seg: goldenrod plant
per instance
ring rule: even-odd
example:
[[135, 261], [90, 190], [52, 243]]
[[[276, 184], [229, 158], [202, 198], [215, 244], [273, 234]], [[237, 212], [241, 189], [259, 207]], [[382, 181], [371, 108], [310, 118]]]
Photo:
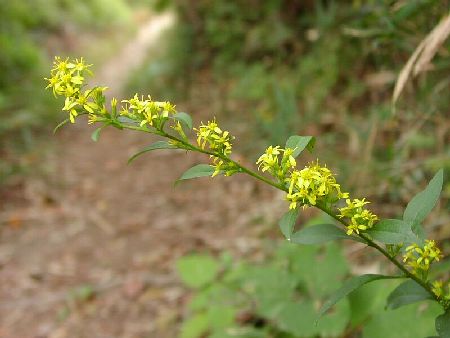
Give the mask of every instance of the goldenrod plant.
[[[136, 95], [118, 105], [118, 100], [113, 98], [108, 108], [104, 93], [107, 87], [86, 88], [85, 77], [91, 75], [90, 66], [82, 59], [70, 60], [56, 57], [47, 88], [51, 88], [55, 96], [65, 96], [64, 110], [69, 116], [57, 128], [69, 122], [75, 123], [79, 116], [87, 115], [89, 123], [100, 125], [91, 136], [96, 142], [102, 129], [109, 126], [157, 135], [163, 139], [145, 148], [130, 158], [130, 162], [141, 154], [158, 149], [179, 149], [206, 154], [210, 157], [210, 163], [197, 165], [189, 169], [181, 176], [180, 180], [219, 175], [229, 176], [239, 173], [246, 174], [286, 193], [285, 197], [289, 204], [289, 210], [282, 218], [279, 224], [282, 232], [288, 241], [301, 244], [316, 244], [339, 239], [347, 239], [360, 242], [376, 250], [398, 268], [399, 273], [395, 275], [369, 274], [354, 277], [347, 281], [320, 309], [318, 318], [324, 314], [341, 299], [365, 284], [382, 279], [406, 279], [389, 295], [387, 306], [393, 308], [424, 300], [433, 300], [442, 306], [444, 313], [436, 318], [436, 330], [440, 337], [450, 337], [450, 285], [440, 280], [432, 280], [429, 275], [430, 267], [443, 256], [435, 241], [427, 239], [421, 223], [437, 203], [443, 182], [443, 170], [437, 173], [426, 188], [412, 199], [406, 208], [402, 219], [381, 219], [366, 207], [370, 201], [350, 197], [349, 192], [343, 192], [332, 171], [318, 161], [311, 163], [302, 169], [297, 168], [296, 159], [305, 149], [312, 151], [316, 138], [309, 136], [289, 136], [284, 149], [280, 146], [269, 146], [256, 162], [262, 174], [231, 159], [234, 136], [221, 128], [215, 119], [193, 129], [191, 117], [186, 113], [177, 111], [175, 105], [169, 102], [154, 101], [150, 96], [146, 98]], [[295, 223], [300, 210], [309, 207], [319, 208], [341, 225], [328, 224], [314, 225], [295, 232]], [[192, 142], [188, 135], [192, 131], [196, 133], [196, 142]]]

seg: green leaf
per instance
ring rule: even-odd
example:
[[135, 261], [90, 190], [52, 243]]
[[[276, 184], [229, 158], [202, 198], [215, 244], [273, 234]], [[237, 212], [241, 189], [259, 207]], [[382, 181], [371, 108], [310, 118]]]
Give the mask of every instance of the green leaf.
[[215, 170], [211, 165], [205, 164], [199, 164], [192, 167], [183, 173], [182, 176], [176, 181], [186, 180], [194, 178], [196, 178], [208, 176], [212, 176]]
[[435, 302], [429, 302], [425, 304], [411, 304], [398, 309], [381, 311], [373, 314], [369, 321], [364, 324], [362, 338], [419, 338], [432, 336], [436, 334], [434, 322], [437, 315], [443, 311], [440, 305]]
[[202, 313], [203, 314], [198, 314], [184, 321], [181, 327], [180, 331], [180, 338], [197, 338], [202, 336], [208, 329], [208, 318], [206, 314]]
[[390, 309], [395, 309], [405, 305], [428, 299], [432, 299], [432, 296], [421, 286], [413, 280], [407, 280], [401, 284], [395, 289], [391, 293], [388, 297], [386, 307]]
[[403, 219], [408, 222], [417, 223], [421, 223], [425, 218], [429, 214], [436, 204], [439, 198], [440, 193], [442, 189], [443, 181], [443, 168], [436, 173], [436, 174], [429, 183], [427, 187], [422, 191], [417, 194], [408, 204], [404, 212]]
[[316, 322], [317, 323], [321, 316], [340, 300], [345, 297], [349, 294], [363, 285], [371, 282], [377, 280], [384, 279], [388, 279], [399, 278], [395, 276], [390, 276], [375, 274], [366, 274], [364, 275], [356, 276], [346, 281], [343, 286], [339, 289], [324, 303], [319, 312]]
[[364, 242], [364, 241], [356, 237], [347, 235], [345, 231], [336, 226], [332, 224], [319, 224], [317, 225], [309, 226], [293, 234], [290, 239], [293, 243], [309, 245], [312, 244], [319, 244], [330, 241], [338, 239], [352, 239], [357, 241]]
[[192, 119], [190, 115], [184, 112], [177, 112], [177, 113], [173, 115], [173, 118], [181, 122], [182, 123], [190, 130], [192, 129]]
[[295, 150], [292, 155], [293, 157], [297, 157], [305, 148], [311, 153], [313, 149], [315, 144], [315, 137], [311, 136], [301, 136], [295, 135], [289, 137], [286, 143], [286, 148], [296, 149]]
[[374, 227], [366, 231], [365, 233], [369, 234], [373, 239], [382, 243], [387, 244], [393, 244], [408, 243], [417, 242], [417, 238], [414, 234], [411, 229], [411, 225], [403, 220], [391, 219], [384, 219], [374, 225]]
[[53, 133], [56, 134], [56, 133], [59, 129], [70, 121], [70, 119], [66, 119], [61, 122], [54, 128]]
[[290, 240], [299, 212], [299, 208], [290, 210], [283, 215], [279, 223], [279, 226], [282, 232], [286, 239]]
[[169, 143], [170, 142], [164, 141], [158, 141], [152, 144], [147, 147], [143, 148], [143, 149], [136, 153], [128, 159], [128, 164], [129, 164], [136, 159], [136, 158], [145, 153], [148, 152], [155, 150], [162, 149], [173, 149], [177, 148]]
[[103, 127], [104, 126], [97, 128], [91, 135], [91, 139], [95, 142], [97, 142], [100, 136], [100, 133]]
[[192, 255], [185, 256], [179, 259], [176, 263], [176, 267], [182, 281], [188, 286], [194, 288], [198, 288], [202, 287], [206, 285], [214, 280], [219, 270], [219, 264], [211, 257], [207, 255], [191, 254]]
[[450, 338], [450, 309], [446, 309], [448, 310], [443, 314], [437, 317], [435, 321], [435, 326], [440, 338]]
[[399, 281], [395, 280], [378, 280], [364, 285], [353, 292], [348, 297], [351, 308], [351, 325], [354, 327], [359, 325], [365, 322], [375, 314], [386, 311], [386, 300], [392, 289], [399, 285]]
[[323, 298], [327, 297], [335, 291], [335, 285], [341, 281], [348, 275], [349, 271], [348, 263], [338, 243], [334, 242], [327, 243], [322, 247], [310, 245], [308, 246], [301, 246], [290, 243], [285, 243], [292, 248], [289, 257], [291, 272], [303, 286], [307, 288], [309, 294], [313, 295], [318, 298]]

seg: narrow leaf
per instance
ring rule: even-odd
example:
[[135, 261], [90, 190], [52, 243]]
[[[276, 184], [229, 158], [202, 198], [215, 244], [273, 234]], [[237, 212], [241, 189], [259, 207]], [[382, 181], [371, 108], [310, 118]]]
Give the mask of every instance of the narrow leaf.
[[417, 238], [414, 234], [411, 229], [411, 225], [403, 220], [391, 219], [384, 219], [374, 225], [374, 227], [366, 231], [367, 235], [368, 234], [375, 240], [385, 244], [393, 244], [408, 243], [417, 242]]
[[435, 321], [435, 326], [440, 338], [450, 338], [450, 309], [446, 309], [448, 310], [443, 314], [437, 317]]
[[192, 129], [192, 119], [190, 115], [184, 112], [176, 112], [178, 113], [174, 114], [173, 118], [181, 122], [190, 130]]
[[295, 150], [292, 155], [292, 156], [296, 157], [306, 148], [311, 153], [313, 149], [315, 144], [315, 137], [309, 136], [301, 136], [295, 135], [289, 137], [286, 143], [286, 148], [296, 149]]
[[282, 232], [286, 239], [290, 240], [299, 212], [299, 209], [292, 209], [285, 213], [282, 217], [279, 223], [279, 226]]
[[384, 279], [389, 279], [400, 278], [397, 276], [390, 276], [375, 274], [366, 274], [364, 275], [356, 276], [346, 281], [343, 286], [339, 289], [324, 303], [319, 312], [318, 316], [316, 320], [316, 324], [321, 317], [334, 305], [343, 298], [363, 285], [377, 280]]
[[132, 156], [128, 159], [128, 164], [129, 164], [136, 159], [136, 158], [145, 153], [148, 152], [155, 150], [162, 149], [173, 149], [177, 148], [166, 141], [158, 141], [154, 143], [145, 148], [144, 148]]
[[70, 121], [70, 119], [66, 119], [61, 122], [54, 128], [53, 133], [56, 134], [56, 133], [59, 129]]
[[102, 131], [103, 126], [98, 128], [91, 134], [91, 139], [95, 142], [97, 142], [99, 140], [101, 129]]
[[206, 164], [199, 164], [193, 167], [192, 167], [183, 173], [181, 177], [178, 180], [178, 181], [201, 177], [210, 176], [214, 173], [215, 169], [210, 165]]
[[362, 242], [362, 240], [356, 237], [347, 235], [345, 231], [332, 224], [319, 224], [317, 225], [309, 226], [295, 233], [291, 237], [291, 241], [294, 243], [309, 245], [312, 244], [319, 244], [330, 241], [338, 239], [351, 239], [356, 240]]
[[388, 297], [386, 307], [391, 309], [395, 309], [405, 305], [428, 299], [432, 299], [432, 297], [423, 287], [413, 280], [407, 280], [401, 284], [395, 289], [391, 293]]
[[404, 212], [403, 219], [408, 222], [421, 223], [425, 218], [429, 214], [436, 204], [439, 198], [440, 193], [442, 189], [443, 181], [443, 171], [441, 168], [436, 174], [424, 190], [418, 193], [409, 203], [406, 208]]

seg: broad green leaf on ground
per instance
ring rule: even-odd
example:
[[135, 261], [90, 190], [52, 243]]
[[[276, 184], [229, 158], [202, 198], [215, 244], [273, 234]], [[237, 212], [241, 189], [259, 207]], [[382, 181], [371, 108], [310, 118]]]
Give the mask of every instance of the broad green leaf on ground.
[[173, 115], [173, 118], [181, 122], [182, 123], [190, 130], [192, 129], [192, 119], [190, 115], [184, 112], [178, 112]]
[[301, 136], [295, 135], [289, 137], [286, 143], [286, 148], [296, 149], [295, 150], [292, 155], [293, 157], [297, 157], [305, 148], [311, 153], [313, 149], [315, 144], [315, 137], [309, 136]]
[[403, 219], [408, 222], [417, 223], [421, 223], [425, 218], [429, 214], [436, 204], [439, 198], [442, 189], [443, 181], [443, 168], [436, 173], [425, 189], [417, 194], [408, 204], [404, 212]]
[[432, 299], [432, 296], [421, 286], [413, 280], [407, 280], [401, 284], [395, 289], [392, 292], [388, 297], [387, 302], [387, 308], [394, 309], [409, 304], [428, 299]]
[[346, 281], [343, 286], [334, 293], [323, 305], [319, 312], [318, 316], [316, 320], [317, 321], [335, 304], [343, 298], [363, 285], [371, 282], [376, 280], [385, 279], [391, 279], [396, 277], [376, 274], [367, 274], [365, 275], [356, 276]]
[[374, 227], [366, 231], [365, 233], [369, 234], [373, 239], [379, 242], [386, 244], [393, 244], [408, 243], [417, 242], [417, 238], [414, 234], [411, 229], [411, 225], [403, 220], [391, 219], [384, 219], [374, 225]]
[[177, 181], [192, 179], [192, 178], [196, 178], [208, 176], [212, 176], [215, 170], [211, 165], [207, 164], [199, 164], [192, 167], [183, 173], [181, 177]]
[[129, 164], [142, 154], [152, 151], [162, 149], [173, 149], [177, 148], [175, 147], [168, 142], [166, 141], [158, 141], [144, 148], [132, 156], [128, 159], [128, 164]]
[[278, 312], [273, 319], [276, 326], [283, 331], [294, 336], [307, 337], [312, 337], [317, 335], [318, 331], [314, 324], [314, 319], [315, 313], [313, 303], [307, 300], [300, 302], [288, 301], [281, 306]]
[[310, 226], [292, 234], [291, 238], [291, 242], [293, 243], [309, 245], [312, 244], [319, 244], [334, 240], [341, 239], [352, 239], [357, 241], [364, 242], [362, 240], [356, 237], [347, 235], [345, 231], [338, 227], [332, 224], [320, 224], [316, 225]]
[[328, 297], [336, 288], [336, 283], [340, 283], [349, 272], [348, 262], [344, 256], [340, 247], [337, 243], [329, 243], [322, 247], [316, 246], [304, 246], [290, 245], [296, 249], [290, 257], [290, 263], [292, 274], [297, 278], [299, 282], [305, 286], [309, 293], [318, 299]]
[[224, 305], [218, 304], [210, 304], [207, 310], [208, 321], [211, 328], [215, 330], [219, 329], [223, 329], [232, 326], [238, 310], [231, 306]]
[[203, 314], [198, 314], [184, 321], [183, 322], [180, 331], [180, 338], [196, 338], [200, 337], [205, 334], [208, 329], [208, 318], [206, 314], [202, 313]]
[[268, 336], [267, 330], [263, 329], [259, 329], [252, 327], [231, 327], [224, 330], [220, 332], [214, 332], [207, 338], [267, 338]]
[[297, 285], [297, 280], [284, 269], [268, 265], [263, 266], [248, 266], [246, 274], [240, 276], [240, 283], [243, 287], [244, 292], [252, 296], [256, 301], [256, 310], [259, 315], [268, 318], [272, 318], [287, 301], [291, 300], [295, 289]]
[[176, 262], [176, 267], [180, 277], [183, 282], [188, 286], [194, 288], [199, 288], [204, 286], [214, 280], [219, 270], [219, 264], [211, 257], [207, 255], [192, 254], [181, 258]]
[[449, 309], [443, 314], [442, 314], [436, 318], [435, 322], [435, 326], [436, 330], [438, 333], [440, 338], [450, 338], [450, 309]]
[[[348, 298], [350, 303], [351, 313], [351, 325], [355, 327], [367, 321], [372, 316], [380, 312], [385, 311], [386, 300], [390, 292], [399, 284], [399, 280], [379, 280], [366, 284], [349, 294]], [[327, 317], [328, 315], [321, 319], [321, 321]]]
[[299, 208], [290, 210], [283, 215], [279, 223], [279, 226], [282, 232], [286, 239], [290, 240], [299, 212]]
[[321, 320], [317, 325], [318, 332], [320, 337], [342, 337], [346, 328], [347, 328], [350, 318], [350, 307], [347, 298], [334, 306], [330, 312], [324, 317]]
[[429, 302], [425, 304], [412, 304], [393, 310], [386, 310], [375, 313], [369, 321], [364, 325], [363, 332], [363, 338], [419, 338], [432, 336], [436, 335], [434, 324], [434, 319], [442, 312], [442, 308], [436, 302]]

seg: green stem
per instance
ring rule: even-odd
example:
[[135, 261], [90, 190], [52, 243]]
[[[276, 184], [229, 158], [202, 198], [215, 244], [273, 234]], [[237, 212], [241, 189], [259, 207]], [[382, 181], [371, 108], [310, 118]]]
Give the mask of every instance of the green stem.
[[[162, 130], [158, 130], [152, 131], [147, 128], [127, 125], [121, 125], [123, 128], [155, 134], [172, 140], [181, 144], [185, 147], [185, 149], [220, 158], [225, 161], [233, 163], [242, 172], [276, 188], [288, 193], [288, 189], [283, 185], [275, 182], [244, 166], [224, 155], [203, 149], [167, 133]], [[366, 235], [363, 233], [359, 233], [358, 236], [365, 241], [367, 245], [377, 250], [409, 278], [413, 280], [423, 287], [432, 297], [435, 300], [447, 310], [450, 306], [444, 301], [439, 299], [432, 290], [429, 284], [412, 273], [402, 264], [392, 256], [382, 247], [372, 240]], [[347, 228], [348, 224], [327, 208], [321, 205], [316, 205], [314, 206], [326, 213]]]

